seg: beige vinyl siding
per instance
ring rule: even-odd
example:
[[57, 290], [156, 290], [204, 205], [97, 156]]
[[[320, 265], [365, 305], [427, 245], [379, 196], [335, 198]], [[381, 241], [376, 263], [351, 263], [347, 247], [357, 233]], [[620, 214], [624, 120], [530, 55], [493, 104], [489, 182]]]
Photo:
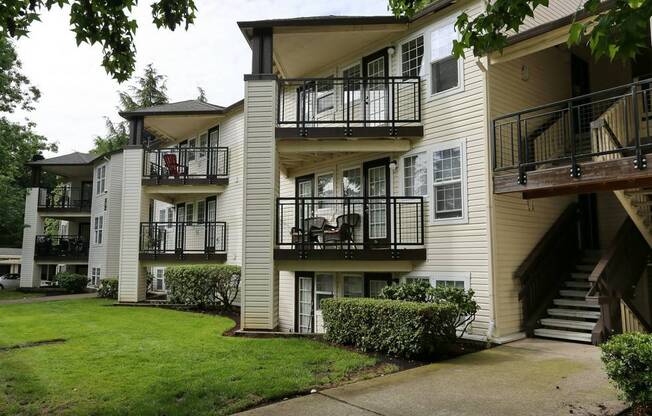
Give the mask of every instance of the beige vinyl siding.
[[36, 265], [34, 260], [36, 236], [43, 232], [43, 220], [37, 211], [39, 192], [39, 188], [28, 188], [25, 201], [23, 239], [21, 257], [21, 268], [20, 287], [39, 287], [40, 283], [40, 266]]
[[[107, 209], [104, 213], [104, 234], [103, 238], [104, 250], [103, 248], [105, 258], [101, 265], [94, 267], [101, 267], [101, 278], [118, 277], [119, 267], [120, 247], [121, 241], [120, 234], [122, 195], [123, 153], [117, 153], [112, 155], [108, 163], [107, 176], [107, 187], [108, 193], [104, 194], [107, 199]], [[104, 199], [101, 198], [96, 201], [101, 203], [101, 208], [103, 211]], [[89, 274], [91, 267], [89, 263]]]
[[581, 10], [585, 0], [549, 0], [549, 7], [539, 6], [535, 10], [533, 19], [527, 16], [520, 28], [521, 32], [534, 28], [534, 27], [560, 19], [575, 13], [576, 11]]
[[602, 250], [607, 250], [611, 245], [618, 231], [627, 217], [627, 213], [620, 202], [612, 192], [602, 192], [597, 194], [598, 231], [599, 235], [600, 246]]
[[246, 214], [243, 225], [243, 284], [242, 299], [244, 306], [242, 313], [242, 326], [248, 329], [274, 329], [278, 324], [278, 274], [275, 269], [273, 253], [275, 198], [278, 194], [278, 160], [275, 148], [275, 81], [267, 80], [246, 81], [245, 90], [245, 132], [244, 153], [245, 157], [244, 178], [244, 210]]

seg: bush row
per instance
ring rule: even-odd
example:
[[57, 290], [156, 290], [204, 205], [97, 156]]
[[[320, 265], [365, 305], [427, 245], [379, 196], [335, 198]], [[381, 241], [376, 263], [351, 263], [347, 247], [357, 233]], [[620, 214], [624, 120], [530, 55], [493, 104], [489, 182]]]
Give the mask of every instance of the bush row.
[[118, 287], [119, 283], [118, 278], [105, 278], [100, 281], [100, 286], [98, 290], [98, 296], [102, 298], [114, 299], [118, 299]]
[[219, 307], [230, 308], [237, 297], [240, 283], [241, 271], [240, 266], [228, 265], [192, 265], [190, 266], [175, 266], [166, 268], [165, 275], [166, 288], [168, 292], [168, 301], [172, 303], [190, 305], [201, 307]]
[[65, 290], [69, 293], [80, 293], [84, 292], [88, 284], [88, 280], [87, 276], [75, 273], [67, 272], [60, 272], [54, 277], [59, 287]]

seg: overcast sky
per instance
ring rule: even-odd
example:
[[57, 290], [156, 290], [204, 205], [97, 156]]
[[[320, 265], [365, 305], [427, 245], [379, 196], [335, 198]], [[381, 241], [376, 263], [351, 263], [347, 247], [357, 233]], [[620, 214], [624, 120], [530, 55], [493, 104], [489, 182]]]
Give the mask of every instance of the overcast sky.
[[[198, 85], [206, 90], [209, 103], [228, 105], [243, 98], [243, 74], [250, 71], [251, 52], [236, 24], [240, 20], [254, 20], [285, 17], [324, 15], [388, 15], [386, 0], [196, 0], [198, 10], [195, 24], [186, 31], [157, 30], [151, 22], [150, 1], [142, 1], [135, 13], [139, 24], [135, 40], [137, 51], [137, 73], [141, 73], [144, 66], [151, 62], [166, 77], [170, 102], [196, 98]], [[104, 116], [117, 119], [117, 90], [126, 88], [126, 84], [120, 85], [107, 75], [101, 65], [101, 48], [82, 45], [77, 47], [68, 23], [67, 12], [54, 8], [42, 16], [42, 22], [35, 22], [31, 27], [31, 36], [17, 42], [19, 57], [23, 64], [23, 71], [43, 94], [35, 110], [27, 116], [37, 124], [36, 131], [59, 145], [59, 155], [75, 151], [86, 152], [92, 148], [94, 136], [104, 133]], [[26, 114], [16, 114], [12, 118], [23, 118]]]

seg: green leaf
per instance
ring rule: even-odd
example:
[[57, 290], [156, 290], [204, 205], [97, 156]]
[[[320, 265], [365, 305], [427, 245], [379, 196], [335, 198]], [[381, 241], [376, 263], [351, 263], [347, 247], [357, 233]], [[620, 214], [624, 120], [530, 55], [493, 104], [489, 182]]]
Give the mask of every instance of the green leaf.
[[627, 2], [630, 8], [635, 9], [637, 9], [641, 7], [645, 2], [645, 0], [628, 0]]
[[578, 44], [580, 40], [584, 30], [584, 25], [580, 23], [576, 22], [574, 22], [571, 26], [569, 32], [568, 45], [570, 46], [571, 45]]

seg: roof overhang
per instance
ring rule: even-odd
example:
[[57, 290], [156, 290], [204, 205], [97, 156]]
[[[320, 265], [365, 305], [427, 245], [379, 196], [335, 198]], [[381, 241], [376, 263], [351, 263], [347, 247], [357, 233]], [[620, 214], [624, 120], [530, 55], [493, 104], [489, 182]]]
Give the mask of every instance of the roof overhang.
[[144, 117], [144, 125], [145, 129], [153, 134], [157, 137], [167, 141], [178, 141], [191, 137], [216, 125], [225, 117], [222, 113], [220, 114], [182, 115], [162, 115], [148, 116]]

